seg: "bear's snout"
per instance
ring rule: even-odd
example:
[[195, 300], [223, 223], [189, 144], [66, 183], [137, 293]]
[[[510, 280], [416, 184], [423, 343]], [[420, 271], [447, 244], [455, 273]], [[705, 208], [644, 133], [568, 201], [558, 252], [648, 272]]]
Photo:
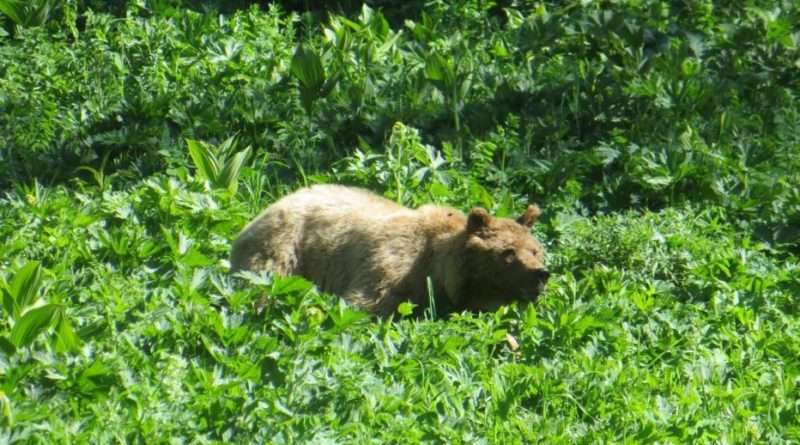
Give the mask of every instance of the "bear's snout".
[[532, 301], [536, 301], [541, 293], [545, 290], [548, 279], [549, 281], [550, 274], [549, 270], [542, 268], [531, 270], [529, 288], [523, 292], [523, 298]]
[[543, 269], [538, 269], [534, 270], [534, 276], [537, 283], [537, 284], [542, 285], [542, 286], [546, 284], [549, 279], [550, 275], [550, 274], [549, 270], [542, 268]]

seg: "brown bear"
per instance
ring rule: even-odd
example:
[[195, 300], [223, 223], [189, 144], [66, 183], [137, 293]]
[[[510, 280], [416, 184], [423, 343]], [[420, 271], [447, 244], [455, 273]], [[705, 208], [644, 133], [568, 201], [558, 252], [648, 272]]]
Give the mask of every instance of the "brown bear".
[[538, 206], [530, 204], [524, 214], [515, 220], [491, 217], [484, 208], [474, 208], [467, 216], [453, 209], [432, 205], [425, 205], [413, 210], [361, 189], [332, 185], [316, 185], [292, 193], [271, 205], [242, 230], [233, 244], [230, 263], [231, 271], [248, 270], [254, 271], [269, 270], [280, 275], [300, 275], [315, 283], [322, 291], [335, 294], [379, 316], [394, 313], [401, 302], [409, 300], [421, 307], [428, 307], [428, 277], [432, 284], [437, 312], [491, 311], [515, 300], [535, 300], [545, 287], [550, 272], [543, 266], [542, 247], [530, 234], [530, 228], [541, 213]]

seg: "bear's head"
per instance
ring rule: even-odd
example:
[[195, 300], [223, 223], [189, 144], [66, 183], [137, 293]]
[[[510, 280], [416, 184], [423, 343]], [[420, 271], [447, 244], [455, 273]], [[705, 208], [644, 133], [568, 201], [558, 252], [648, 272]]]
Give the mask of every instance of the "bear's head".
[[549, 277], [549, 271], [543, 266], [543, 254], [541, 244], [530, 234], [530, 230], [540, 214], [539, 206], [529, 205], [524, 214], [515, 220], [492, 217], [484, 208], [474, 208], [467, 217], [466, 238], [464, 246], [463, 279], [458, 302], [463, 308], [475, 311], [492, 311], [503, 305], [519, 300], [535, 301], [544, 289]]

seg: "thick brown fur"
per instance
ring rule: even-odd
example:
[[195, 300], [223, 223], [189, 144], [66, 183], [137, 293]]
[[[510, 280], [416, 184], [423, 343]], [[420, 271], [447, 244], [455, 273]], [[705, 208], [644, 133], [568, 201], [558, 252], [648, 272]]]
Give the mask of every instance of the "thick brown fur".
[[424, 307], [428, 304], [427, 277], [433, 283], [437, 306], [446, 307], [448, 312], [467, 309], [475, 311], [495, 310], [500, 306], [519, 299], [535, 299], [543, 289], [549, 275], [543, 264], [541, 245], [530, 234], [530, 228], [539, 216], [539, 208], [533, 204], [516, 220], [492, 217], [483, 208], [475, 208], [467, 216], [451, 208], [429, 205], [413, 210], [361, 189], [332, 185], [318, 185], [299, 190], [274, 203], [242, 230], [233, 245], [230, 263], [232, 272], [240, 270], [269, 270], [280, 275], [301, 275], [312, 281], [323, 291], [339, 295], [348, 301], [379, 315], [392, 314], [401, 302], [409, 300]]

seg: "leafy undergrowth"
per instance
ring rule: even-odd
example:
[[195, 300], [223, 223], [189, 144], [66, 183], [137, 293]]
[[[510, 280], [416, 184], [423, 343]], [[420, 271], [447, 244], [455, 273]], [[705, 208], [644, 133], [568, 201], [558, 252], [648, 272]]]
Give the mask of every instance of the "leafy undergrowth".
[[[152, 177], [136, 191], [18, 188], [2, 201], [2, 256], [39, 258], [43, 266], [37, 299], [63, 308], [72, 333], [53, 330], [1, 359], [3, 441], [53, 442], [69, 437], [78, 442], [285, 442], [293, 440], [369, 443], [433, 441], [481, 443], [548, 441], [777, 442], [800, 439], [800, 322], [797, 318], [800, 263], [739, 235], [719, 211], [688, 208], [588, 218], [559, 213], [539, 229], [555, 274], [542, 300], [536, 305], [512, 306], [493, 314], [455, 315], [448, 320], [404, 319], [375, 320], [329, 295], [320, 295], [303, 279], [249, 275], [244, 283], [233, 283], [221, 258], [228, 256], [229, 235], [248, 220], [251, 210], [225, 193], [205, 190], [201, 182]], [[65, 352], [57, 346], [72, 342], [77, 346]], [[7, 270], [6, 279], [11, 283], [17, 270]], [[508, 335], [519, 345], [513, 350]]]
[[[800, 443], [800, 155], [800, 1], [638, 0], [607, 2], [372, 1], [375, 9], [352, 2], [233, 2], [181, 0], [0, 2], [0, 443]], [[483, 314], [377, 320], [296, 277], [229, 276], [227, 262], [232, 238], [261, 208], [299, 187], [321, 181], [363, 186], [405, 205], [440, 203], [464, 210], [480, 205], [504, 217], [534, 200], [546, 211], [535, 230], [546, 247], [552, 279], [541, 301]]]

